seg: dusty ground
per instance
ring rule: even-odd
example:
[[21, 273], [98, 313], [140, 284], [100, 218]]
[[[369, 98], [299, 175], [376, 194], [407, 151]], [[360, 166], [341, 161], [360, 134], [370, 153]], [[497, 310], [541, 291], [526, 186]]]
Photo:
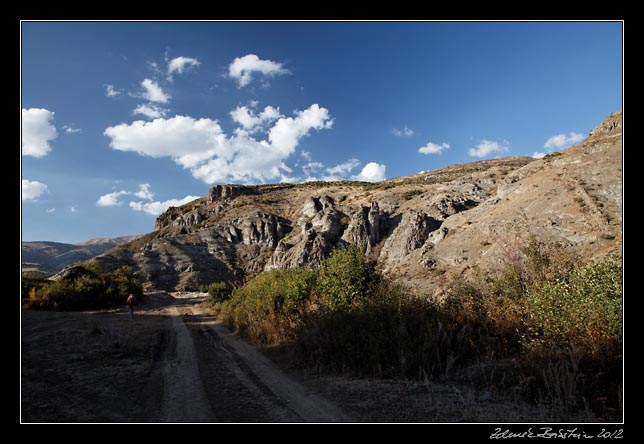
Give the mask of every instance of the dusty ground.
[[148, 294], [145, 303], [138, 307], [135, 318], [128, 319], [125, 310], [90, 312], [43, 312], [22, 310], [22, 422], [539, 422], [548, 420], [540, 409], [521, 403], [451, 385], [321, 376], [293, 368], [279, 354], [259, 352], [222, 326], [202, 303], [203, 294]]
[[23, 311], [22, 326], [22, 421], [27, 422], [344, 422], [352, 420], [331, 403], [287, 376], [259, 352], [233, 335], [200, 307], [203, 294], [176, 294], [172, 296], [160, 293], [147, 296], [145, 304], [140, 305], [133, 320], [129, 319], [124, 310], [76, 313]]

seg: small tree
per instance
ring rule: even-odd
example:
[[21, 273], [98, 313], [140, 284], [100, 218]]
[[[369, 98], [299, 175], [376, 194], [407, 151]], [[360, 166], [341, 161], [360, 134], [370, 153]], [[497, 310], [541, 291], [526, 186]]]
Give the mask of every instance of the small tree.
[[223, 282], [216, 282], [211, 284], [206, 287], [208, 295], [208, 301], [212, 303], [219, 303], [228, 300], [231, 296], [233, 290], [227, 283]]
[[332, 310], [344, 308], [348, 309], [372, 297], [382, 280], [382, 276], [376, 267], [376, 262], [365, 258], [365, 244], [358, 245], [352, 244], [346, 247], [337, 249], [321, 264], [317, 285], [322, 305]]

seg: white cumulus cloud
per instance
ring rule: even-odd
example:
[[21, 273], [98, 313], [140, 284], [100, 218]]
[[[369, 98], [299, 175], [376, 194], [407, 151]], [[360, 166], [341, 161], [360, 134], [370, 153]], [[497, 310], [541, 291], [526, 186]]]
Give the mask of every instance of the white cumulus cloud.
[[291, 172], [284, 162], [289, 155], [289, 152], [281, 152], [273, 146], [264, 140], [259, 141], [246, 135], [237, 135], [227, 140], [221, 154], [196, 167], [192, 171], [194, 177], [210, 184], [217, 182], [242, 182], [247, 183], [258, 182], [265, 182], [282, 178], [283, 171]]
[[325, 166], [320, 162], [309, 162], [301, 166], [302, 171], [307, 175], [305, 176], [312, 176], [312, 174], [314, 174], [318, 171], [322, 170]]
[[181, 199], [171, 199], [164, 201], [136, 202], [132, 201], [128, 204], [131, 208], [137, 211], [141, 211], [154, 216], [157, 216], [166, 211], [170, 207], [177, 207], [183, 205], [199, 198], [198, 196], [193, 196], [189, 195]]
[[290, 155], [297, 145], [300, 139], [308, 134], [313, 129], [318, 130], [332, 128], [333, 121], [327, 109], [321, 107], [317, 104], [313, 104], [307, 110], [295, 112], [295, 117], [280, 118], [270, 130], [269, 135], [269, 139], [272, 148], [286, 155]]
[[230, 115], [234, 122], [238, 123], [246, 131], [251, 134], [266, 125], [284, 116], [280, 113], [279, 108], [275, 108], [271, 106], [267, 106], [258, 114], [248, 107], [244, 106], [240, 106], [231, 111]]
[[290, 170], [284, 162], [295, 150], [301, 139], [312, 131], [330, 128], [333, 122], [327, 109], [315, 104], [305, 110], [294, 113], [293, 117], [280, 117], [268, 131], [268, 140], [257, 140], [241, 127], [229, 138], [223, 131], [217, 121], [206, 118], [196, 119], [186, 116], [177, 116], [168, 119], [158, 118], [150, 122], [136, 121], [129, 124], [125, 123], [106, 128], [104, 134], [111, 139], [110, 146], [114, 149], [124, 151], [132, 151], [142, 155], [154, 157], [170, 157], [178, 164], [191, 170], [193, 176], [209, 184], [217, 182], [242, 182], [246, 183], [263, 182], [282, 178]]
[[564, 134], [560, 134], [552, 136], [548, 139], [544, 145], [544, 148], [548, 149], [550, 153], [554, 150], [559, 150], [571, 146], [580, 142], [586, 137], [582, 134], [571, 132], [568, 135]]
[[22, 200], [33, 200], [37, 198], [43, 194], [48, 188], [46, 184], [36, 181], [31, 181], [26, 179], [22, 179]]
[[359, 175], [352, 176], [352, 180], [362, 181], [369, 182], [374, 182], [381, 181], [385, 179], [386, 167], [384, 164], [380, 164], [373, 162], [368, 162], [364, 167]]
[[348, 173], [356, 167], [362, 163], [358, 159], [352, 158], [343, 163], [327, 168], [327, 172], [332, 175], [340, 175]]
[[120, 95], [121, 93], [122, 92], [116, 89], [115, 89], [114, 85], [109, 84], [105, 84], [107, 85], [104, 85], [106, 90], [106, 96], [109, 97], [115, 97]]
[[22, 156], [44, 157], [51, 149], [50, 142], [54, 140], [57, 136], [57, 132], [55, 127], [51, 122], [54, 117], [54, 112], [41, 108], [34, 108], [26, 109], [22, 108]]
[[136, 152], [141, 155], [153, 157], [171, 157], [179, 164], [185, 167], [189, 167], [206, 160], [218, 152], [224, 154], [222, 149], [225, 142], [225, 137], [220, 126], [217, 121], [205, 118], [199, 119], [181, 115], [166, 119], [159, 118], [152, 121], [135, 121], [130, 124], [123, 123], [106, 129], [103, 134], [111, 138], [110, 146], [115, 150]]
[[301, 158], [308, 162], [312, 161], [312, 156], [311, 152], [303, 150], [300, 154]]
[[480, 158], [485, 157], [493, 153], [503, 153], [509, 151], [509, 145], [507, 141], [504, 141], [502, 144], [498, 142], [484, 139], [475, 148], [471, 148], [468, 150], [468, 154], [473, 157], [478, 157]]
[[441, 154], [443, 150], [451, 148], [450, 147], [450, 145], [446, 143], [439, 144], [431, 143], [433, 142], [429, 142], [424, 146], [420, 147], [418, 150], [419, 153], [428, 155], [429, 154]]
[[46, 212], [52, 214], [50, 213], [54, 213], [56, 210], [57, 209], [53, 207], [48, 209], [47, 208]]
[[166, 116], [169, 110], [156, 105], [152, 103], [148, 104], [142, 104], [137, 106], [133, 111], [133, 115], [143, 115], [151, 119], [154, 119]]
[[361, 165], [360, 159], [351, 158], [344, 162], [325, 169], [327, 174], [315, 175], [325, 167], [321, 162], [309, 162], [301, 167], [306, 176], [303, 180], [304, 182], [319, 181], [337, 181], [350, 180], [374, 182], [385, 179], [386, 165], [374, 162], [370, 162], [366, 164], [358, 174], [351, 175], [352, 170]]
[[186, 71], [192, 67], [200, 66], [200, 62], [195, 58], [180, 56], [169, 61], [168, 64], [167, 78], [171, 81], [174, 73], [182, 74], [185, 70]]
[[141, 81], [141, 85], [145, 91], [139, 96], [151, 102], [162, 103], [168, 103], [171, 97], [165, 93], [158, 83], [150, 79], [147, 78]]
[[[166, 207], [181, 201], [181, 200], [172, 199], [165, 202], [152, 202], [154, 195], [151, 190], [151, 185], [146, 183], [144, 184], [139, 184], [137, 192], [124, 190], [113, 192], [100, 196], [96, 203], [97, 206], [106, 207], [120, 206], [123, 202], [120, 198], [123, 196], [132, 195], [144, 200], [149, 202], [137, 202], [131, 201], [129, 204], [130, 207], [138, 211], [144, 211], [152, 214], [167, 203]], [[197, 198], [192, 196], [188, 196], [184, 199], [192, 198], [191, 201]], [[165, 211], [164, 209], [159, 212]]]
[[74, 128], [66, 125], [61, 128], [68, 134], [75, 134], [80, 133], [83, 131], [79, 128]]
[[403, 129], [399, 129], [395, 128], [392, 130], [392, 134], [397, 137], [411, 137], [414, 133], [414, 131], [406, 126], [405, 125]]
[[535, 151], [532, 156], [533, 158], [538, 159], [543, 158], [546, 154], [547, 153], [536, 151]]
[[122, 196], [131, 194], [130, 192], [122, 190], [123, 191], [119, 191], [110, 193], [100, 196], [96, 203], [97, 205], [102, 207], [117, 206], [122, 203], [118, 198]]
[[261, 74], [269, 78], [290, 73], [281, 63], [269, 60], [263, 60], [254, 54], [249, 54], [242, 57], [235, 58], [229, 66], [229, 76], [237, 81], [239, 89], [246, 86], [252, 81], [254, 74]]
[[147, 184], [140, 184], [139, 187], [139, 191], [135, 192], [134, 195], [142, 199], [148, 200], [152, 200], [153, 196], [154, 198], [154, 193], [151, 192], [151, 188], [150, 184], [145, 183]]

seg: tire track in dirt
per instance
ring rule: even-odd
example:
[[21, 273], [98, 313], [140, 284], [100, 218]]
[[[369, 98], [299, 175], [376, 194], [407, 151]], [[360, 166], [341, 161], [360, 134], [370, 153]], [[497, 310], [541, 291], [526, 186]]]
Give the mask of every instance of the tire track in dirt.
[[172, 306], [167, 309], [172, 317], [172, 325], [175, 335], [173, 358], [163, 361], [164, 394], [162, 403], [161, 416], [161, 422], [217, 422], [205, 393], [197, 364], [198, 360], [192, 338], [185, 324], [177, 306]]
[[213, 317], [196, 304], [204, 299], [193, 294], [176, 294], [172, 305], [165, 308], [165, 312], [172, 317], [172, 328], [175, 335], [174, 346], [170, 345], [166, 350], [163, 365], [164, 392], [161, 419], [166, 422], [347, 422], [352, 420], [335, 406], [290, 378], [256, 349], [233, 334]]
[[274, 410], [279, 413], [278, 420], [293, 422], [347, 422], [351, 419], [328, 401], [317, 395], [289, 377], [278, 368], [256, 349], [230, 332], [223, 324], [214, 322], [209, 327], [222, 341], [223, 349], [227, 351], [239, 369], [246, 377], [248, 384], [254, 384], [258, 391], [274, 405]]

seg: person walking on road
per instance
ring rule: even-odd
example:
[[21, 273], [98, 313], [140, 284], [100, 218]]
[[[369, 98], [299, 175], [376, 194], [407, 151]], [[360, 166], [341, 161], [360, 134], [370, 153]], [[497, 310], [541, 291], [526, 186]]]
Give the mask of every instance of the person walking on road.
[[128, 312], [129, 318], [133, 318], [134, 308], [134, 307], [137, 303], [137, 301], [134, 295], [130, 293], [126, 301], [126, 305], [128, 306]]

